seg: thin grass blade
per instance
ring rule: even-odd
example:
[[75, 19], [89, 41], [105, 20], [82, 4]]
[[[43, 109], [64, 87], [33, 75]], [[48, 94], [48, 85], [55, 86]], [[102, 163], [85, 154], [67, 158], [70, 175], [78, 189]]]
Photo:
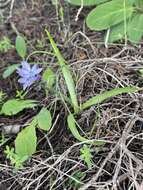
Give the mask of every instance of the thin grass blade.
[[108, 91], [105, 92], [96, 96], [95, 96], [88, 100], [84, 103], [81, 105], [81, 111], [92, 106], [93, 105], [101, 103], [105, 100], [112, 97], [125, 93], [131, 93], [139, 91], [140, 89], [136, 87], [126, 87], [122, 88], [118, 88]]
[[79, 108], [76, 94], [74, 81], [73, 80], [72, 75], [69, 68], [59, 50], [50, 33], [46, 30], [45, 30], [49, 39], [55, 54], [58, 60], [58, 62], [61, 67], [63, 75], [65, 79], [66, 84], [69, 92], [72, 103], [72, 104], [74, 108], [75, 113], [79, 112], [78, 111], [78, 107]]
[[106, 143], [104, 141], [98, 140], [93, 141], [81, 136], [76, 126], [76, 122], [74, 118], [73, 114], [69, 114], [67, 120], [68, 126], [73, 136], [78, 140], [82, 142], [84, 142], [88, 144], [90, 144], [97, 145], [98, 146], [103, 145]]

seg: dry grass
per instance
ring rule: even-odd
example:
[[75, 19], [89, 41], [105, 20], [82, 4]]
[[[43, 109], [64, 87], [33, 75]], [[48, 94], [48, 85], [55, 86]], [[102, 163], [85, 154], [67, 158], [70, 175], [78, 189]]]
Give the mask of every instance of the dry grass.
[[[51, 134], [39, 134], [38, 152], [26, 163], [24, 168], [16, 172], [9, 164], [7, 160], [3, 158], [0, 167], [0, 189], [16, 190], [20, 189], [27, 190], [41, 190], [45, 189], [52, 190], [66, 190], [78, 189], [83, 190], [87, 189], [106, 190], [143, 190], [143, 99], [142, 92], [137, 93], [121, 95], [106, 101], [102, 104], [93, 106], [89, 109], [84, 111], [77, 116], [77, 121], [84, 132], [91, 139], [104, 139], [107, 143], [102, 147], [97, 147], [91, 146], [92, 150], [94, 164], [90, 170], [87, 167], [81, 160], [79, 154], [79, 150], [83, 143], [77, 143], [67, 129], [66, 120], [67, 111], [63, 103], [59, 104], [58, 99], [52, 96], [41, 100], [43, 104], [49, 104], [54, 107], [54, 116], [55, 120]], [[94, 95], [113, 88], [135, 85], [141, 87], [143, 86], [143, 78], [139, 75], [138, 70], [143, 67], [142, 45], [136, 47], [130, 46], [126, 47], [122, 44], [111, 45], [107, 48], [104, 47], [104, 43], [101, 40], [101, 35], [94, 32], [87, 31], [82, 19], [78, 21], [82, 25], [75, 24], [74, 17], [70, 15], [71, 29], [74, 34], [70, 37], [64, 41], [64, 37], [59, 39], [59, 35], [55, 36], [58, 44], [61, 48], [64, 56], [70, 65], [72, 71], [76, 82], [76, 86], [79, 102], [82, 103]], [[66, 97], [68, 93], [60, 71], [55, 66], [55, 59], [50, 59], [50, 64], [57, 71], [59, 83], [56, 90], [63, 92]], [[57, 18], [51, 17], [48, 21], [50, 26], [50, 30], [54, 31]], [[81, 172], [86, 175], [80, 181], [74, 176], [75, 172]], [[80, 184], [80, 188], [75, 188], [69, 183], [69, 179]], [[40, 57], [38, 55], [32, 58], [38, 60], [49, 60], [47, 56]], [[28, 21], [25, 17], [23, 21], [28, 25]], [[49, 43], [45, 48], [49, 49]], [[71, 11], [78, 12], [76, 9]], [[55, 25], [52, 26], [53, 20]], [[73, 32], [75, 31], [83, 31], [81, 32]], [[23, 25], [22, 28], [27, 27]], [[46, 25], [44, 21], [44, 26]]]

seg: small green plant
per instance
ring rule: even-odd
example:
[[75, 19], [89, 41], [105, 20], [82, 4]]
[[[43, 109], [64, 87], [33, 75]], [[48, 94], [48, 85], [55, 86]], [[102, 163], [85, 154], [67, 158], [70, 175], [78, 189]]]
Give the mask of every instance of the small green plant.
[[14, 45], [12, 45], [11, 41], [8, 37], [4, 36], [3, 39], [0, 40], [0, 52], [4, 52], [5, 53], [10, 49], [14, 48]]
[[82, 148], [80, 150], [80, 157], [87, 165], [90, 170], [92, 166], [93, 165], [92, 158], [93, 157], [91, 151], [91, 149], [88, 145], [84, 144]]
[[19, 99], [23, 100], [27, 93], [27, 90], [26, 92], [22, 90], [17, 90], [16, 93], [16, 98]]
[[[38, 128], [42, 130], [49, 131], [52, 125], [52, 118], [50, 113], [46, 108], [42, 108], [40, 112], [35, 116], [34, 116], [32, 121], [29, 123], [27, 125], [21, 132], [19, 132], [15, 140], [15, 149], [7, 147], [5, 152], [7, 155], [7, 159], [8, 157], [11, 161], [11, 164], [15, 166], [16, 168], [17, 169], [21, 167], [24, 161], [25, 161], [30, 157], [36, 152], [37, 140], [36, 132], [36, 128]], [[14, 112], [10, 112], [11, 114], [11, 116], [19, 112], [17, 111], [16, 113], [15, 110], [15, 104], [12, 110], [14, 110]], [[6, 114], [4, 115], [9, 115], [9, 108], [6, 112], [2, 112]], [[21, 109], [19, 109], [19, 110], [20, 113]], [[3, 140], [4, 142], [4, 139]]]
[[76, 94], [74, 81], [70, 70], [68, 64], [66, 64], [66, 62], [60, 52], [56, 45], [56, 44], [53, 39], [51, 35], [48, 31], [49, 30], [45, 30], [52, 46], [55, 54], [58, 60], [58, 63], [62, 70], [63, 75], [65, 79], [66, 84], [69, 92], [72, 104], [75, 112], [77, 113], [78, 111], [79, 106], [78, 105], [77, 95]]
[[0, 106], [2, 104], [6, 96], [6, 95], [1, 89], [0, 91]]
[[[27, 49], [26, 42], [22, 36], [17, 36], [16, 40], [16, 44], [15, 44], [17, 52], [22, 59], [22, 68], [19, 68], [20, 64], [15, 64], [10, 66], [5, 70], [3, 74], [3, 78], [5, 79], [10, 76], [13, 72], [17, 70], [17, 72], [20, 76], [19, 82], [23, 85], [23, 90], [17, 90], [16, 93], [16, 98], [10, 99], [9, 99], [5, 102], [3, 102], [4, 98], [4, 94], [1, 90], [0, 95], [0, 102], [2, 106], [1, 107], [0, 114], [2, 115], [9, 116], [13, 116], [18, 114], [24, 110], [27, 109], [31, 109], [31, 110], [38, 106], [38, 102], [34, 100], [30, 100], [25, 98], [26, 94], [28, 93], [28, 89], [33, 83], [34, 82], [38, 80], [39, 76], [38, 74], [40, 73], [42, 69], [37, 67], [37, 65], [33, 65], [31, 68], [31, 65], [26, 61]], [[38, 129], [46, 131], [49, 131], [52, 125], [52, 119], [50, 111], [47, 110], [47, 108], [43, 107], [37, 115], [32, 118], [32, 121], [24, 125], [24, 129], [21, 130], [18, 134], [15, 140], [15, 148], [6, 147], [6, 151], [5, 152], [7, 156], [11, 161], [11, 164], [15, 166], [16, 170], [22, 167], [24, 161], [30, 157], [36, 152], [37, 140], [36, 130]], [[55, 76], [53, 71], [49, 69], [47, 69], [43, 74], [42, 78], [45, 83], [45, 88], [51, 89], [53, 85], [55, 80]], [[36, 51], [37, 54], [40, 51]], [[46, 53], [44, 52], [42, 51], [42, 53]]]
[[110, 43], [119, 40], [123, 39], [128, 40], [133, 43], [138, 43], [141, 39], [143, 35], [143, 1], [141, 0], [65, 0], [74, 5], [76, 5], [81, 6], [79, 5], [87, 6], [91, 6], [96, 5], [96, 9], [95, 7], [87, 16], [86, 21], [87, 26], [92, 30], [99, 31], [106, 30], [110, 31], [106, 37], [108, 42]]
[[[69, 178], [66, 183], [66, 188], [70, 188], [71, 189], [72, 188], [79, 189], [82, 184], [82, 180], [85, 178], [86, 174], [86, 173], [79, 171], [77, 171], [72, 174], [72, 178]], [[74, 180], [75, 179], [77, 180]]]
[[[52, 69], [48, 67], [44, 70], [42, 76], [38, 74], [43, 70], [36, 65], [31, 66], [27, 60], [32, 54], [26, 58], [27, 52], [26, 42], [23, 37], [19, 36], [16, 39], [16, 48], [17, 52], [22, 59], [22, 67], [18, 68], [14, 66], [11, 70], [7, 69], [4, 73], [6, 79], [15, 69], [21, 78], [17, 81], [23, 86], [23, 90], [17, 91], [16, 94], [16, 98], [10, 99], [2, 103], [0, 114], [2, 114], [9, 117], [14, 116], [27, 109], [31, 109], [31, 111], [36, 108], [40, 106], [41, 110], [33, 117], [29, 123], [24, 124], [24, 128], [17, 134], [15, 141], [15, 149], [6, 148], [6, 153], [11, 162], [16, 168], [20, 168], [25, 160], [32, 156], [36, 151], [37, 143], [37, 139], [36, 130], [43, 130], [49, 132], [52, 126], [52, 116], [49, 110], [45, 107], [41, 107], [38, 101], [30, 99], [26, 99], [26, 95], [29, 91], [31, 86], [34, 82], [42, 80], [45, 85], [45, 90], [50, 91], [54, 87], [56, 80], [56, 75]], [[71, 70], [69, 66], [63, 57], [55, 42], [50, 33], [46, 29], [46, 33], [50, 41], [54, 53], [50, 53], [43, 51], [36, 51], [36, 53], [45, 53], [56, 57], [58, 61], [58, 65], [61, 69], [61, 71], [64, 77], [66, 86], [68, 91], [69, 97], [65, 97], [62, 93], [55, 92], [55, 95], [60, 97], [62, 96], [64, 102], [68, 104], [72, 110], [68, 109], [69, 113], [67, 117], [67, 123], [70, 130], [74, 137], [78, 140], [87, 144], [100, 146], [105, 144], [105, 141], [100, 141], [96, 139], [91, 140], [87, 137], [81, 136], [78, 130], [79, 126], [75, 119], [77, 115], [85, 109], [87, 109], [93, 105], [97, 105], [108, 99], [123, 93], [131, 93], [136, 92], [141, 89], [134, 87], [127, 87], [114, 89], [95, 96], [91, 98], [85, 102], [83, 104], [79, 105], [76, 91], [74, 78], [73, 78]], [[91, 167], [92, 157], [89, 147], [86, 145], [81, 148], [81, 157], [85, 162], [89, 168]], [[3, 98], [2, 91], [0, 96], [2, 101]]]
[[5, 134], [1, 134], [0, 137], [0, 146], [4, 145], [7, 141], [8, 139], [3, 135]]
[[[21, 36], [17, 36], [16, 40], [15, 47], [17, 51], [17, 52], [22, 59], [24, 60], [26, 56], [27, 50], [26, 43], [23, 37]], [[3, 76], [4, 79], [8, 78], [8, 77], [14, 73], [18, 68], [20, 65], [21, 64], [14, 64], [9, 66], [8, 66], [5, 71], [4, 71], [2, 76]]]
[[23, 163], [27, 160], [27, 156], [21, 157], [20, 157], [15, 153], [14, 148], [10, 148], [9, 146], [6, 146], [6, 148], [4, 152], [5, 152], [7, 159], [9, 159], [10, 160], [12, 165], [14, 166], [16, 170], [21, 169], [23, 167]]
[[78, 104], [78, 101], [75, 86], [73, 78], [69, 68], [64, 59], [52, 37], [50, 33], [46, 30], [46, 31], [54, 52], [58, 60], [58, 63], [61, 68], [63, 76], [64, 76], [68, 91], [69, 91], [71, 101], [71, 105], [74, 109], [74, 113], [70, 113], [67, 118], [68, 127], [75, 138], [80, 141], [85, 142], [89, 144], [101, 145], [105, 144], [105, 142], [96, 140], [94, 142], [89, 140], [87, 139], [89, 138], [82, 137], [78, 131], [77, 127], [77, 123], [74, 117], [75, 116], [80, 112], [92, 106], [97, 104], [97, 105], [110, 98], [116, 96], [120, 94], [127, 93], [131, 93], [136, 92], [141, 89], [135, 87], [128, 87], [113, 89], [109, 91], [104, 92], [104, 93], [93, 97], [81, 105]]

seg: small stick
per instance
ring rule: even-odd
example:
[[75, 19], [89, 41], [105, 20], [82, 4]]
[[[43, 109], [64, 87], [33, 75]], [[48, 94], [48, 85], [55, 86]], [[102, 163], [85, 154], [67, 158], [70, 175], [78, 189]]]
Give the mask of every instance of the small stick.
[[83, 8], [83, 0], [81, 0], [81, 5], [79, 9], [78, 10], [77, 14], [75, 18], [76, 23], [77, 22], [79, 18], [79, 16]]
[[126, 142], [127, 135], [131, 130], [134, 124], [138, 119], [138, 117], [135, 117], [135, 114], [132, 119], [128, 121], [122, 134], [122, 136], [119, 140], [117, 144], [115, 145], [111, 151], [104, 160], [102, 164], [97, 173], [93, 176], [91, 180], [88, 181], [85, 185], [81, 186], [82, 187], [78, 189], [80, 190], [84, 190], [89, 189], [90, 186], [95, 183], [98, 178], [104, 167], [108, 161], [109, 160], [111, 159], [114, 154], [120, 147], [122, 150]]

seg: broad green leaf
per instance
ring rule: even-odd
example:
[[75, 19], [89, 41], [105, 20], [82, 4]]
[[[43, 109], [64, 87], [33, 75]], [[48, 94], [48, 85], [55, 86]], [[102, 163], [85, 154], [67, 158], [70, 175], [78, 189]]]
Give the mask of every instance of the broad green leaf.
[[49, 112], [46, 108], [42, 108], [38, 115], [37, 114], [38, 127], [43, 130], [47, 130], [46, 131], [50, 130], [50, 129], [52, 125], [52, 119], [50, 111]]
[[128, 31], [127, 29], [128, 35], [128, 39], [133, 43], [138, 43], [141, 39], [143, 35], [143, 14], [139, 14], [139, 13], [135, 15], [134, 14], [132, 19], [128, 24]]
[[90, 12], [88, 16], [87, 17], [86, 21], [87, 25], [90, 29], [99, 31], [102, 30], [110, 28], [110, 27], [119, 23], [125, 20], [125, 16], [127, 20], [132, 15], [133, 9], [132, 3], [131, 3], [127, 0], [112, 0], [112, 1], [102, 4], [98, 6]]
[[114, 26], [110, 29], [110, 35], [109, 33], [108, 43], [111, 43], [119, 40], [124, 38], [125, 34], [126, 30], [125, 32], [124, 22], [122, 22]]
[[31, 100], [24, 100], [13, 99], [9, 100], [3, 104], [1, 111], [1, 114], [8, 115], [8, 116], [15, 115], [21, 111], [27, 108], [33, 108], [37, 105], [36, 102], [37, 101]]
[[125, 93], [131, 93], [139, 91], [140, 89], [136, 87], [126, 87], [122, 88], [118, 88], [108, 91], [105, 92], [96, 96], [91, 98], [92, 99], [87, 100], [86, 102], [81, 105], [81, 110], [83, 110], [87, 108], [92, 106], [93, 105], [98, 104], [109, 98]]
[[35, 126], [33, 126], [32, 124], [30, 125], [21, 131], [17, 136], [15, 142], [15, 150], [17, 155], [22, 158], [23, 157], [27, 156], [29, 157], [33, 155], [31, 154], [34, 154], [36, 150], [37, 139], [36, 134]]
[[69, 114], [67, 120], [68, 126], [71, 132], [76, 139], [82, 142], [87, 141], [89, 141], [87, 142], [85, 143], [97, 145], [102, 145], [106, 143], [103, 141], [99, 141], [97, 140], [93, 142], [87, 140], [89, 140], [90, 139], [85, 139], [87, 138], [81, 136], [78, 131], [76, 126], [76, 122], [74, 118], [73, 114]]
[[[107, 1], [109, 0], [83, 0], [83, 4], [85, 6], [89, 6], [96, 5]], [[64, 0], [74, 5], [76, 5], [80, 6], [82, 1], [82, 0]]]
[[77, 112], [78, 112], [78, 103], [75, 89], [75, 85], [73, 80], [72, 75], [69, 68], [59, 50], [50, 33], [46, 30], [45, 30], [49, 39], [53, 49], [58, 60], [58, 62], [61, 67], [63, 75], [65, 79], [66, 84], [69, 92], [73, 107], [74, 107], [74, 111]]
[[45, 70], [42, 76], [42, 79], [45, 83], [46, 81], [47, 88], [50, 89], [52, 88], [55, 82], [56, 78], [56, 76], [54, 72], [49, 68]]
[[16, 41], [16, 49], [20, 57], [24, 59], [26, 55], [27, 48], [26, 47], [26, 43], [23, 37], [21, 36], [17, 36]]
[[143, 0], [134, 0], [135, 4], [137, 7], [138, 8], [142, 10], [143, 6]]
[[13, 64], [13, 65], [6, 67], [8, 68], [4, 71], [3, 75], [2, 75], [4, 79], [5, 79], [10, 76], [10, 75], [14, 73], [14, 72], [19, 66], [19, 64]]

